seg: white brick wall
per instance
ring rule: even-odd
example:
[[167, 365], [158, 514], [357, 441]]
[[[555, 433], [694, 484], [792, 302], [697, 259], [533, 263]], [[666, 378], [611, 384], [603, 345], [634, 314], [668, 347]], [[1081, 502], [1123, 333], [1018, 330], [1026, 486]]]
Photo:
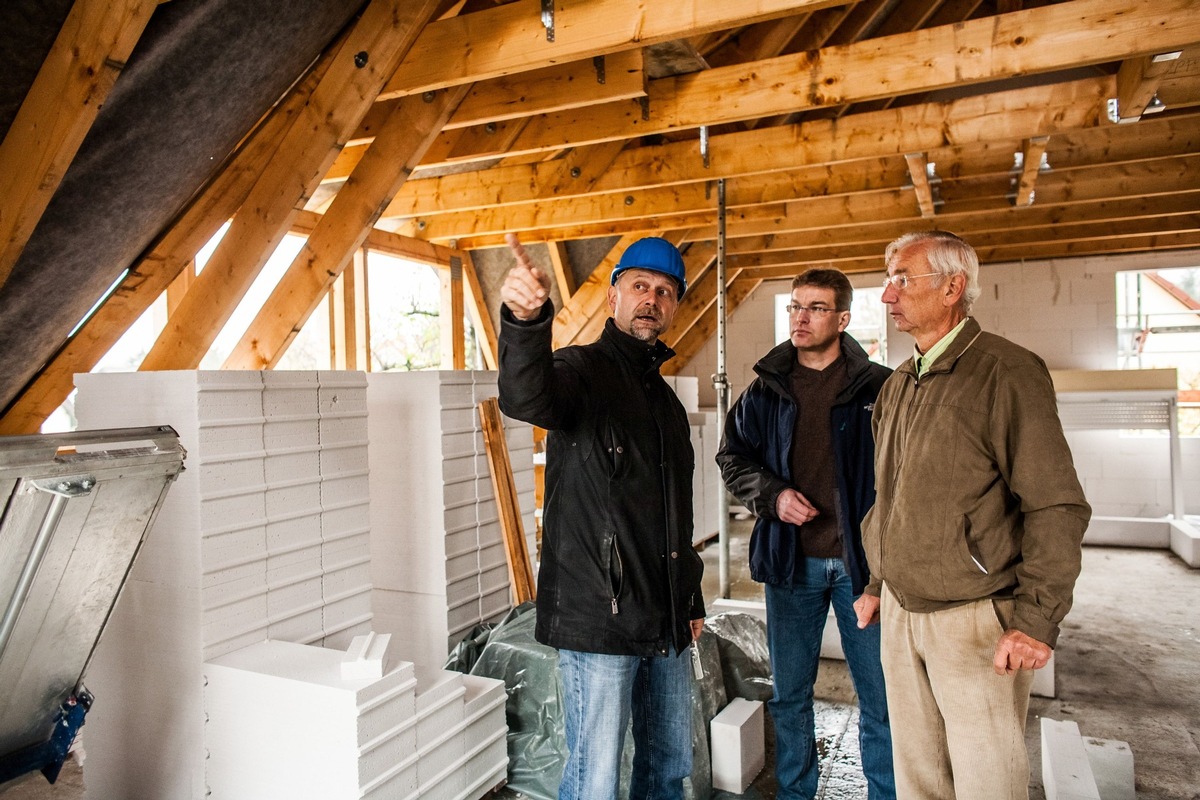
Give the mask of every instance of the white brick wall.
[[[984, 329], [1006, 337], [1038, 353], [1051, 369], [1115, 369], [1117, 365], [1115, 274], [1124, 270], [1200, 266], [1200, 250], [1175, 253], [1035, 261], [984, 266], [981, 271], [981, 294], [973, 313]], [[1169, 464], [1165, 439], [1123, 436], [1115, 432], [1079, 432], [1068, 435], [1085, 490], [1097, 516], [1162, 516], [1170, 512]], [[752, 364], [773, 345], [774, 295], [790, 292], [790, 280], [764, 282], [732, 313], [728, 330], [727, 368], [734, 400], [753, 378]], [[716, 400], [710, 377], [716, 370], [716, 336], [678, 374], [698, 377], [700, 408], [715, 407]], [[1185, 511], [1200, 515], [1200, 439], [1188, 438], [1182, 441]], [[893, 366], [912, 354], [912, 338], [889, 327], [888, 338], [889, 359]], [[883, 271], [850, 276], [855, 287], [877, 286]]]

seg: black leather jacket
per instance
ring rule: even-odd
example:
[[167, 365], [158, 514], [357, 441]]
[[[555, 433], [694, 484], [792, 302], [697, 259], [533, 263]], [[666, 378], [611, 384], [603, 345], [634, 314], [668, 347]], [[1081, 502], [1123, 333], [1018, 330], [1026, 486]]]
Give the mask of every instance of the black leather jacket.
[[659, 341], [653, 348], [621, 332], [610, 319], [596, 343], [551, 351], [552, 306], [548, 301], [539, 318], [523, 324], [501, 307], [499, 398], [504, 413], [548, 430], [543, 543], [538, 582], [536, 639], [546, 645], [585, 652], [645, 656], [681, 652], [691, 640], [689, 621], [705, 616], [701, 590], [702, 560], [692, 547], [692, 477], [695, 462], [686, 412], [657, 369], [674, 353]]

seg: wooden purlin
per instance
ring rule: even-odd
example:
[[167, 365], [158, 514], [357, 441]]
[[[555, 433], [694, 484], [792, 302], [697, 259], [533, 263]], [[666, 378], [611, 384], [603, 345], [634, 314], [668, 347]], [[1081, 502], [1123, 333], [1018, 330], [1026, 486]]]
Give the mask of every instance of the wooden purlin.
[[506, 550], [510, 581], [515, 606], [536, 598], [536, 588], [520, 515], [519, 502], [497, 397], [491, 397], [479, 403], [478, 407], [490, 472]]

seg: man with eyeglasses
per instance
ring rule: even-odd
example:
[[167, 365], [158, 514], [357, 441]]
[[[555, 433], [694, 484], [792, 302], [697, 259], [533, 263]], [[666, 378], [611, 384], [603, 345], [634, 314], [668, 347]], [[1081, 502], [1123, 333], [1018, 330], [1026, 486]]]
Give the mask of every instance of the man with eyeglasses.
[[1046, 666], [1071, 600], [1081, 561], [1080, 546], [1090, 515], [1057, 414], [1055, 393], [1046, 366], [1037, 355], [981, 328], [969, 314], [979, 291], [977, 254], [965, 241], [946, 231], [926, 231], [904, 235], [887, 246], [885, 290], [882, 297], [897, 328], [914, 336], [917, 350], [884, 384], [874, 411], [878, 497], [862, 526], [872, 582], [856, 604], [860, 626], [880, 621], [890, 720], [906, 734], [893, 740], [898, 795], [914, 799], [1011, 800], [1028, 798], [1029, 772], [1024, 734], [1033, 670]]
[[861, 520], [874, 501], [873, 442], [869, 423], [876, 397], [890, 370], [870, 361], [866, 352], [845, 330], [849, 322], [852, 288], [845, 274], [833, 269], [811, 269], [794, 278], [788, 311], [790, 338], [769, 351], [755, 366], [757, 376], [729, 412], [717, 461], [728, 489], [757, 516], [750, 544], [750, 566], [753, 579], [765, 584], [768, 641], [775, 692], [769, 706], [776, 732], [776, 772], [779, 800], [809, 800], [817, 794], [819, 770], [812, 700], [824, 628], [831, 602], [860, 706], [860, 750], [870, 800], [895, 799], [889, 724], [881, 665], [879, 627], [858, 629], [853, 604], [870, 579], [859, 533]]

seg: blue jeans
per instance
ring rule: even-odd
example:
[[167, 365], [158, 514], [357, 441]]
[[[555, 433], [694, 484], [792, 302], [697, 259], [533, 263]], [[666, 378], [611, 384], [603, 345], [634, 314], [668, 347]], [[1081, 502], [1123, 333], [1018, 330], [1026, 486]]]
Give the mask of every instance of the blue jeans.
[[884, 679], [880, 659], [880, 624], [858, 630], [853, 605], [855, 595], [841, 559], [805, 558], [801, 583], [794, 586], [765, 585], [768, 643], [774, 679], [774, 698], [768, 703], [776, 730], [776, 769], [779, 800], [811, 800], [817, 793], [819, 769], [814, 730], [813, 689], [818, 667], [822, 635], [831, 601], [837, 618], [842, 644], [858, 699], [860, 712], [859, 740], [864, 774], [867, 780], [869, 800], [891, 800], [896, 797]]
[[660, 657], [619, 656], [559, 650], [559, 664], [562, 676], [566, 742], [569, 751], [559, 791], [559, 800], [613, 800], [617, 798], [624, 737], [632, 713], [634, 754], [629, 800], [682, 800], [684, 778], [691, 775], [692, 755], [691, 709], [692, 703], [690, 653]]

